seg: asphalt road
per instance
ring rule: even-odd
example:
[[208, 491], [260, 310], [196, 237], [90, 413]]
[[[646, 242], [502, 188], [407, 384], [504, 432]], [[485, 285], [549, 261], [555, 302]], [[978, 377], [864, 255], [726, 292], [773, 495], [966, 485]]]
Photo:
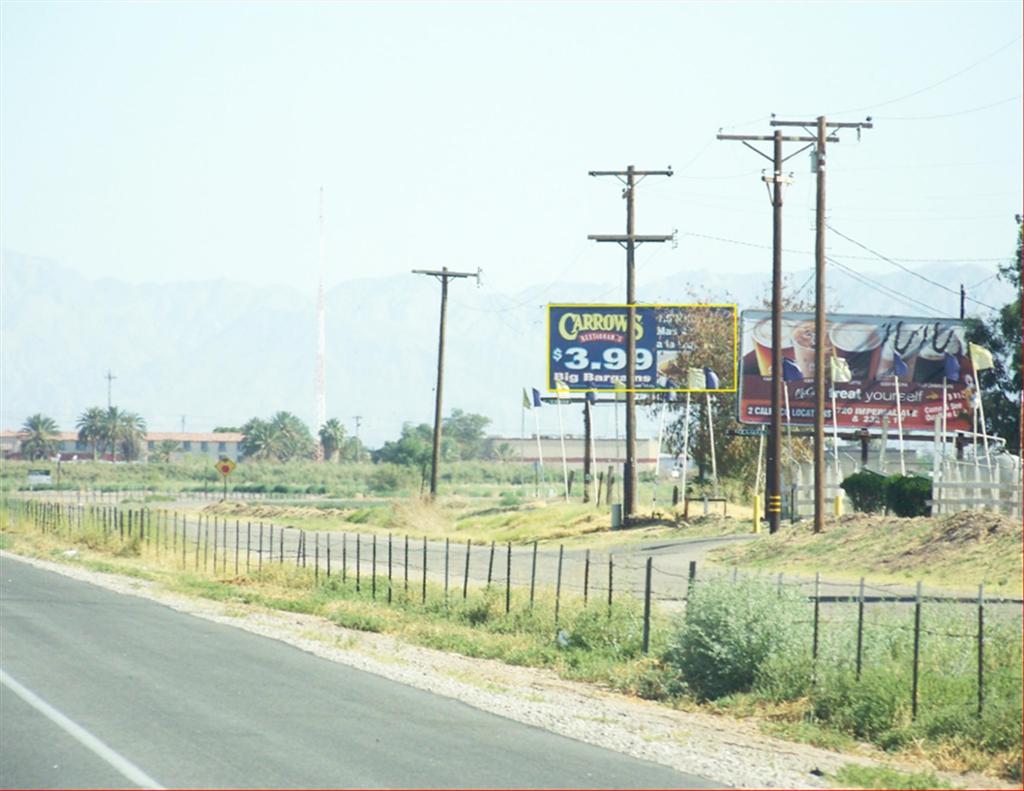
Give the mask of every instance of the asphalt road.
[[440, 697], [310, 655], [283, 643], [179, 613], [154, 602], [118, 594], [5, 558], [0, 573], [0, 786], [7, 788], [205, 787], [294, 788], [350, 787], [695, 788], [720, 787], [712, 782], [513, 722]]

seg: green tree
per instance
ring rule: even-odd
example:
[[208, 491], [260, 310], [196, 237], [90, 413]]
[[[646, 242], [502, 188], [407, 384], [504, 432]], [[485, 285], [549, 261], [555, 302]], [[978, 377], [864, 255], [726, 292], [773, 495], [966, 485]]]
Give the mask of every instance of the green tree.
[[156, 443], [154, 450], [150, 455], [150, 459], [157, 462], [168, 463], [171, 459], [172, 454], [180, 449], [177, 441], [169, 439], [165, 439]]
[[76, 423], [79, 441], [92, 445], [93, 459], [97, 458], [100, 445], [104, 440], [106, 410], [98, 406], [94, 406], [87, 409], [80, 415]]
[[[676, 327], [679, 345], [685, 356], [674, 377], [681, 382], [685, 381], [685, 368], [710, 366], [719, 377], [722, 388], [732, 386], [733, 328], [731, 311], [693, 311], [682, 313]], [[736, 478], [752, 484], [756, 471], [759, 442], [757, 438], [730, 435], [728, 431], [736, 427], [737, 393], [717, 393], [710, 396], [716, 465], [719, 478]], [[707, 414], [708, 399], [704, 394], [691, 394], [689, 445], [690, 456], [698, 467], [698, 481], [705, 481], [711, 470], [711, 445]], [[667, 408], [679, 415], [666, 426], [664, 443], [670, 453], [682, 454], [685, 423], [685, 395], [677, 394], [675, 400], [667, 404]], [[810, 441], [797, 439], [791, 444], [784, 438], [781, 458], [784, 465], [810, 459]], [[794, 289], [792, 283], [786, 282], [783, 291], [783, 309], [787, 311], [804, 311], [810, 307], [807, 303], [793, 297]], [[689, 301], [698, 304], [721, 304], [735, 302], [727, 295], [720, 299], [691, 290]], [[770, 296], [764, 300], [765, 307], [770, 307]]]
[[462, 460], [485, 458], [485, 428], [492, 421], [488, 418], [479, 414], [469, 413], [454, 408], [449, 416], [442, 421], [442, 438], [449, 438], [455, 445], [458, 456]]
[[295, 416], [285, 411], [280, 411], [267, 420], [253, 417], [240, 430], [244, 436], [240, 448], [245, 457], [264, 460], [275, 460], [285, 462], [297, 459], [312, 458], [315, 450], [315, 441], [307, 426]]
[[105, 446], [112, 454], [113, 461], [117, 461], [119, 451], [126, 462], [138, 459], [141, 455], [146, 426], [144, 419], [137, 414], [112, 406], [104, 414], [102, 438]]
[[[425, 423], [417, 425], [407, 423], [402, 426], [402, 432], [399, 440], [386, 442], [383, 447], [372, 453], [372, 458], [375, 463], [388, 463], [400, 465], [422, 467], [430, 465], [432, 459], [433, 433], [431, 426]], [[449, 440], [449, 450], [451, 445]]]
[[320, 442], [323, 448], [325, 461], [341, 461], [341, 451], [345, 437], [345, 430], [343, 426], [337, 418], [331, 418], [320, 428], [319, 435]]
[[491, 452], [493, 457], [498, 461], [503, 464], [513, 461], [516, 457], [517, 453], [513, 447], [507, 442], [501, 442], [494, 446]]
[[21, 429], [21, 455], [30, 460], [48, 458], [56, 453], [58, 428], [56, 422], [51, 418], [40, 413], [27, 417]]
[[279, 411], [272, 416], [269, 422], [276, 456], [280, 461], [289, 461], [299, 459], [309, 459], [314, 456], [316, 443], [308, 427], [297, 416], [285, 411]]
[[1005, 439], [1008, 452], [1019, 454], [1021, 448], [1022, 328], [1021, 321], [1022, 299], [1022, 217], [1018, 215], [1015, 259], [1000, 268], [999, 277], [1012, 285], [1016, 292], [1015, 299], [1002, 307], [998, 314], [990, 320], [972, 319], [968, 321], [968, 339], [988, 349], [993, 353], [994, 367], [979, 373], [987, 432]]

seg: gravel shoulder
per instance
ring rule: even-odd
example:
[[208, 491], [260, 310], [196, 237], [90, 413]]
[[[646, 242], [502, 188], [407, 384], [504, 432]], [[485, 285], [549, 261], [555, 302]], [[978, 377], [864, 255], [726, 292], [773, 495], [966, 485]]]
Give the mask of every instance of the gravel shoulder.
[[[681, 711], [614, 693], [593, 685], [564, 680], [548, 670], [510, 666], [496, 661], [470, 658], [407, 644], [387, 635], [345, 629], [317, 616], [282, 612], [236, 603], [226, 604], [169, 592], [152, 582], [98, 572], [0, 551], [2, 562], [23, 562], [124, 594], [144, 597], [185, 613], [282, 641], [327, 660], [342, 663], [419, 689], [458, 700], [475, 708], [601, 747], [705, 777], [739, 788], [830, 788], [822, 773], [831, 774], [847, 763], [875, 764], [870, 747], [861, 755], [839, 753], [769, 737], [760, 732], [756, 722], [701, 712]], [[987, 776], [962, 776], [939, 773], [952, 784], [976, 788], [1016, 788]], [[903, 767], [908, 772], [920, 767]]]

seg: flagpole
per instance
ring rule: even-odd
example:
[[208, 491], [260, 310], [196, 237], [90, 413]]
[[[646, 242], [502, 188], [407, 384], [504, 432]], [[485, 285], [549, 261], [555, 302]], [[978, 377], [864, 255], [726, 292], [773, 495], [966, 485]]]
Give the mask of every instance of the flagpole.
[[[521, 421], [520, 444], [520, 452], [522, 457], [525, 457], [525, 423], [526, 401], [527, 396], [524, 389], [523, 394], [524, 399], [521, 403]], [[524, 498], [526, 494], [526, 487], [525, 468], [521, 463], [521, 484]]]
[[592, 402], [588, 399], [585, 403], [588, 411], [589, 424], [591, 428], [590, 434], [591, 448], [591, 456], [593, 460], [594, 469], [591, 475], [591, 483], [592, 499], [596, 504], [599, 495], [596, 470], [598, 466], [598, 461], [596, 451], [596, 427], [594, 421], [594, 416], [592, 410]]
[[683, 462], [681, 476], [681, 493], [685, 510], [687, 481], [688, 459], [689, 421], [690, 417], [691, 397], [691, 393], [687, 391], [684, 418], [684, 427]]
[[789, 387], [788, 382], [784, 380], [783, 385], [784, 401], [786, 416], [787, 437], [789, 461], [789, 482], [792, 486], [794, 476], [793, 473], [793, 467], [795, 463], [795, 459], [793, 451], [789, 391]]
[[948, 398], [947, 394], [948, 384], [948, 379], [944, 374], [943, 379], [943, 389], [942, 393], [943, 399], [943, 406], [941, 426], [941, 431], [942, 435], [941, 440], [941, 455], [942, 463], [941, 468], [944, 476], [946, 467], [946, 456], [947, 452], [946, 445], [946, 440], [948, 428], [948, 420], [947, 416], [948, 406]]
[[562, 458], [563, 472], [564, 494], [565, 500], [568, 504], [569, 498], [568, 473], [563, 423], [561, 399], [562, 399], [561, 393], [557, 393], [557, 409], [559, 424], [561, 450]]
[[836, 485], [838, 486], [842, 483], [840, 469], [838, 443], [838, 429], [837, 402], [835, 386], [835, 382], [833, 380], [831, 393], [833, 420], [833, 432], [834, 460], [836, 479]]
[[662, 399], [659, 421], [658, 443], [657, 443], [655, 464], [654, 471], [654, 481], [652, 495], [652, 513], [656, 506], [658, 480], [658, 476], [660, 467], [660, 453], [663, 440], [664, 424], [664, 420], [666, 401]]
[[718, 497], [718, 485], [714, 437], [711, 407], [710, 393], [706, 392], [706, 407], [708, 423], [712, 466], [713, 489], [714, 495]]
[[898, 435], [899, 443], [900, 461], [901, 475], [906, 475], [904, 452], [904, 445], [902, 419], [900, 400], [899, 381], [899, 377], [894, 371], [894, 384], [896, 400]]
[[980, 420], [987, 467], [991, 473], [992, 468], [987, 432], [981, 388], [980, 377], [978, 377], [977, 385], [978, 391], [978, 401], [980, 416]]
[[541, 477], [543, 473], [544, 464], [541, 437], [539, 431], [539, 407], [534, 406], [533, 410], [535, 418], [535, 437], [537, 446], [538, 460], [537, 480], [538, 484], [537, 497], [541, 496], [539, 490]]

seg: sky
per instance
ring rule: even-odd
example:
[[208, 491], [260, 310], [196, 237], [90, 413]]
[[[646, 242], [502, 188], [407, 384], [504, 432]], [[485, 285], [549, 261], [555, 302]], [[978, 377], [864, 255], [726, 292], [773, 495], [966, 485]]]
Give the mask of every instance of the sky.
[[[224, 279], [314, 292], [319, 265], [318, 200], [324, 190], [327, 284], [438, 267], [484, 271], [484, 287], [511, 293], [553, 279], [615, 284], [625, 279], [621, 249], [586, 241], [587, 233], [624, 233], [625, 206], [618, 181], [587, 176], [592, 169], [674, 168], [674, 177], [645, 179], [637, 190], [637, 231], [678, 234], [676, 245], [647, 245], [638, 252], [639, 282], [692, 268], [763, 273], [770, 264], [771, 210], [760, 174], [767, 161], [738, 143], [715, 141], [717, 130], [770, 134], [769, 117], [875, 121], [861, 137], [847, 129], [828, 150], [828, 219], [834, 228], [871, 249], [916, 267], [931, 261], [979, 261], [994, 268], [1014, 250], [1014, 215], [1022, 210], [1022, 6], [1020, 2], [686, 3], [236, 3], [5, 2], [0, 7], [0, 238], [3, 248], [55, 260], [91, 278], [166, 282]], [[815, 187], [806, 152], [788, 161], [795, 182], [787, 189], [783, 228], [788, 268], [812, 264]], [[892, 265], [832, 233], [828, 249], [864, 271], [891, 271]]]

